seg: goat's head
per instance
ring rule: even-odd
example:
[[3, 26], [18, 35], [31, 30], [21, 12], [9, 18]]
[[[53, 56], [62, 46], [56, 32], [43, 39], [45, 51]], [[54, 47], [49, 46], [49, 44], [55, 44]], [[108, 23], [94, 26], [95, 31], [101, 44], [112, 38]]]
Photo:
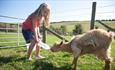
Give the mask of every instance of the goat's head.
[[61, 50], [63, 46], [64, 42], [62, 40], [60, 43], [56, 43], [49, 49], [53, 52], [57, 52]]

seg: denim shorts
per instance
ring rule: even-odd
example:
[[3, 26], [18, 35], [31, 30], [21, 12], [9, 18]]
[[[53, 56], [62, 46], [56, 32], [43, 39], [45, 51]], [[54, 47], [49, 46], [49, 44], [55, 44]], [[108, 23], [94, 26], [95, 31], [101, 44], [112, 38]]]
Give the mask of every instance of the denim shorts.
[[26, 42], [26, 43], [30, 43], [33, 38], [33, 34], [34, 35], [32, 31], [30, 30], [26, 30], [22, 29], [22, 33], [24, 38]]

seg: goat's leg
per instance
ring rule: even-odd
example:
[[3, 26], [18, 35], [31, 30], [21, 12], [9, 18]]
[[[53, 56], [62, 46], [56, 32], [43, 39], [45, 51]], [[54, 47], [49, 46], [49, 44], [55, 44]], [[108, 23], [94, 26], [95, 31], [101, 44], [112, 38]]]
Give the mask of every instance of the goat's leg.
[[105, 61], [105, 65], [104, 70], [111, 70], [111, 63], [110, 59], [106, 60]]
[[73, 64], [73, 70], [76, 70], [77, 63], [78, 57], [74, 57], [72, 64]]
[[97, 52], [100, 54], [98, 54], [98, 58], [100, 58], [100, 59], [105, 61], [105, 65], [104, 70], [110, 70], [111, 68], [111, 60], [110, 53], [108, 53], [108, 51], [104, 49], [101, 50]]
[[72, 45], [71, 45], [74, 57], [72, 64], [73, 64], [73, 70], [76, 70], [77, 62], [79, 55], [80, 57], [81, 49], [77, 47], [76, 46], [76, 42], [73, 42]]

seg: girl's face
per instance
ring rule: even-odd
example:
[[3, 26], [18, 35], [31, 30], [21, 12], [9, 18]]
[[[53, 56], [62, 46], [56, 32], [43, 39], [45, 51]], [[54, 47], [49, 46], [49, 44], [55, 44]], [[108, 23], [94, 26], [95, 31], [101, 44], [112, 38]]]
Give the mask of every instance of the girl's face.
[[47, 6], [45, 7], [44, 7], [42, 11], [43, 13], [43, 15], [44, 17], [48, 15], [49, 9]]

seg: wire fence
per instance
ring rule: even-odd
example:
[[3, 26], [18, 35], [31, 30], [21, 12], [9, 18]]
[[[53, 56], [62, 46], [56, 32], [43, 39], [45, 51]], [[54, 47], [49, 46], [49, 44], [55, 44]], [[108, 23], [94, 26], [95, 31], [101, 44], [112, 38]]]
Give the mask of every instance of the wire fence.
[[[70, 8], [69, 10], [65, 10], [59, 11], [57, 15], [52, 17], [55, 18], [62, 18], [62, 17], [66, 19], [66, 18], [73, 17], [73, 20], [79, 20], [79, 18], [86, 18], [84, 17], [88, 18], [85, 20], [90, 20], [91, 14], [91, 7], [86, 7], [88, 6], [81, 8], [82, 7], [78, 8], [74, 7], [76, 8]], [[110, 17], [114, 15], [115, 15], [115, 11], [113, 8], [114, 6], [115, 8], [115, 4], [111, 4], [102, 6], [98, 6], [98, 3], [96, 9], [97, 10], [96, 13], [96, 18], [94, 18], [99, 20], [103, 19], [114, 19], [115, 17], [115, 16], [112, 18]], [[73, 13], [71, 13], [72, 10]], [[100, 17], [101, 15], [101, 19]], [[102, 10], [103, 9], [105, 10]], [[110, 9], [110, 10], [109, 11], [109, 9]], [[55, 11], [54, 12], [55, 14]], [[84, 11], [84, 12], [83, 13], [83, 11]], [[68, 19], [67, 18], [67, 20], [68, 20]]]
[[[3, 48], [3, 46], [10, 46], [14, 47], [17, 46], [15, 47], [20, 46], [24, 46], [25, 42], [24, 43], [23, 37], [21, 32], [21, 28], [19, 24], [19, 23], [15, 25], [18, 25], [14, 28], [5, 26], [6, 27], [0, 27], [0, 48]], [[67, 16], [71, 17], [76, 16], [80, 17], [78, 16], [86, 17], [84, 16], [89, 16], [90, 19], [91, 15], [91, 8], [89, 7], [85, 7], [87, 8], [83, 8], [75, 9], [67, 10], [67, 12], [65, 12], [65, 9], [63, 14], [64, 14], [66, 15], [61, 15], [58, 17], [69, 17]], [[99, 11], [97, 10], [96, 15], [99, 16], [103, 14], [104, 14], [104, 15], [109, 13], [110, 14], [115, 14], [115, 10], [113, 10], [107, 11], [109, 10], [103, 11]], [[5, 18], [15, 19], [20, 20], [26, 20], [22, 18], [12, 17], [13, 16], [0, 15], [0, 17]], [[110, 4], [112, 5], [98, 6], [97, 9], [103, 8], [109, 8], [115, 6], [114, 4]], [[72, 16], [71, 11], [71, 10], [75, 12], [78, 11], [79, 11], [79, 13], [75, 14], [74, 12]], [[80, 10], [85, 11], [87, 10], [89, 12], [85, 12], [81, 13], [80, 11], [82, 11]], [[62, 11], [61, 12], [57, 15], [62, 14]], [[52, 18], [57, 18], [57, 16], [56, 16]], [[8, 40], [12, 40], [11, 39], [13, 40], [9, 42]]]
[[[8, 48], [15, 47], [24, 46], [25, 44], [25, 40], [24, 42], [23, 37], [21, 32], [21, 28], [19, 24], [13, 24], [16, 26], [14, 28], [10, 27], [5, 26], [7, 27], [0, 27], [0, 48]], [[7, 23], [1, 23], [0, 25], [5, 24]], [[10, 25], [10, 24], [9, 23], [9, 25]]]
[[[90, 18], [91, 16], [90, 15], [91, 15], [91, 7], [83, 7], [83, 8], [70, 8], [69, 10], [62, 10], [62, 11], [58, 11], [58, 12], [56, 16], [52, 16], [53, 19], [56, 18], [57, 19], [57, 18], [62, 18], [62, 17], [65, 17], [66, 18], [68, 17], [69, 18], [69, 17], [73, 17], [73, 19], [77, 20], [77, 18], [81, 17], [82, 18], [82, 17], [88, 17], [90, 21]], [[115, 15], [115, 10], [112, 7], [114, 7], [115, 6], [115, 4], [109, 4], [110, 5], [98, 6], [98, 3], [96, 9], [98, 10], [96, 11], [96, 15], [97, 16], [96, 19], [100, 20], [98, 18], [98, 16], [107, 15], [108, 16], [107, 19], [109, 19], [110, 16], [110, 19], [111, 19], [111, 15]], [[0, 17], [4, 17], [4, 18], [11, 18], [11, 19], [26, 20], [22, 18], [12, 17], [12, 16], [0, 15]], [[103, 9], [104, 8], [105, 10], [101, 11], [101, 9]], [[54, 10], [53, 13], [56, 13]], [[75, 13], [71, 13], [71, 11]], [[106, 18], [102, 18], [102, 19], [106, 19]], [[108, 7], [110, 10], [108, 10]], [[81, 11], [84, 11], [84, 12], [81, 12]], [[62, 14], [64, 14], [62, 15]], [[110, 14], [108, 15], [108, 14]], [[64, 12], [64, 13], [63, 12]], [[75, 17], [75, 18], [74, 17]]]

